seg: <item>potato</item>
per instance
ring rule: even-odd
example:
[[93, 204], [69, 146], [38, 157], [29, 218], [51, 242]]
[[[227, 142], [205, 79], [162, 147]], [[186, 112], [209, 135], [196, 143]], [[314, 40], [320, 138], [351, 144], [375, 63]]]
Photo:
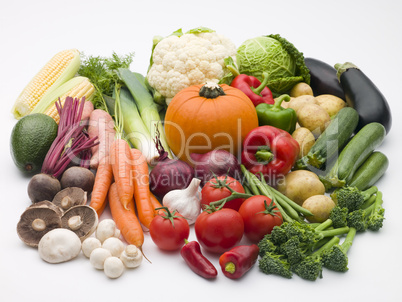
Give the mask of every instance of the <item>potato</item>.
[[311, 131], [308, 129], [304, 127], [299, 127], [292, 133], [292, 137], [299, 143], [300, 149], [298, 157], [299, 160], [301, 158], [308, 153], [315, 142], [315, 138]]
[[323, 184], [315, 173], [309, 171], [301, 170], [289, 172], [282, 180], [281, 179], [278, 183], [277, 189], [283, 194], [301, 206], [305, 200], [310, 197], [315, 195], [324, 194], [325, 192], [325, 188]]
[[304, 201], [302, 207], [310, 211], [313, 215], [314, 216], [310, 216], [306, 217], [309, 222], [316, 223], [321, 223], [328, 219], [329, 216], [331, 211], [335, 206], [334, 202], [331, 198], [326, 195], [315, 195], [310, 197]]
[[328, 113], [320, 106], [316, 104], [307, 104], [301, 108], [297, 111], [297, 115], [298, 121], [301, 127], [305, 127], [311, 131], [315, 137], [318, 137], [325, 129], [328, 125], [330, 123], [331, 119]]
[[324, 94], [315, 97], [319, 105], [324, 109], [325, 109], [330, 116], [331, 117], [337, 114], [340, 110], [346, 106], [346, 102], [340, 98], [336, 96], [328, 94]]
[[290, 94], [291, 97], [297, 97], [303, 95], [313, 95], [313, 92], [311, 87], [307, 83], [301, 82], [297, 84], [291, 89]]
[[308, 104], [318, 104], [318, 102], [316, 101], [314, 96], [308, 95], [304, 95], [300, 96], [293, 98], [289, 101], [288, 108], [291, 108], [295, 110], [296, 112], [296, 114], [298, 110]]

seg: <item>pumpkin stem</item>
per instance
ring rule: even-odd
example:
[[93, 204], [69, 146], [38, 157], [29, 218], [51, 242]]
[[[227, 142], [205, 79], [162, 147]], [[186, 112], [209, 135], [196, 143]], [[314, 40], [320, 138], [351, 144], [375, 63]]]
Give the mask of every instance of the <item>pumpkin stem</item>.
[[204, 97], [210, 99], [218, 98], [220, 96], [225, 95], [225, 93], [221, 86], [220, 87], [217, 83], [209, 81], [204, 85], [201, 88], [199, 92], [199, 96]]

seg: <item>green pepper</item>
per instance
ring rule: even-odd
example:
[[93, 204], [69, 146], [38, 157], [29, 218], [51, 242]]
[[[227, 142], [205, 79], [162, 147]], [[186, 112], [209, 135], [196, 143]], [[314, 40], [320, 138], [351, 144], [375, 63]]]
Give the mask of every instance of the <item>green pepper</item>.
[[284, 94], [275, 99], [275, 104], [272, 105], [264, 103], [257, 105], [256, 108], [259, 124], [260, 126], [269, 125], [286, 131], [291, 134], [295, 130], [297, 119], [296, 113], [294, 109], [281, 107], [281, 103], [284, 101], [288, 102], [290, 99], [290, 95]]

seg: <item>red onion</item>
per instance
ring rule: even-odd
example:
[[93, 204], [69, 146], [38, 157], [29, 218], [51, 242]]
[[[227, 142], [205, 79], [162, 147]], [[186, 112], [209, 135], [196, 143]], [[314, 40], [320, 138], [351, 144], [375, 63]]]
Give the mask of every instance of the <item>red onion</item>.
[[161, 200], [165, 194], [172, 190], [179, 189], [184, 189], [188, 187], [192, 180], [195, 176], [194, 169], [190, 165], [185, 162], [178, 159], [170, 159], [167, 152], [165, 151], [160, 142], [159, 137], [155, 142], [159, 155], [158, 162], [155, 167], [151, 170], [149, 179], [150, 187], [151, 192], [157, 197]]
[[196, 177], [200, 179], [203, 185], [204, 184], [213, 177], [214, 174], [218, 176], [223, 175], [227, 175], [239, 180], [241, 179], [241, 174], [240, 165], [238, 159], [234, 155], [229, 152], [225, 150], [213, 150], [209, 152], [204, 154], [193, 153], [189, 155], [194, 163], [194, 168]]

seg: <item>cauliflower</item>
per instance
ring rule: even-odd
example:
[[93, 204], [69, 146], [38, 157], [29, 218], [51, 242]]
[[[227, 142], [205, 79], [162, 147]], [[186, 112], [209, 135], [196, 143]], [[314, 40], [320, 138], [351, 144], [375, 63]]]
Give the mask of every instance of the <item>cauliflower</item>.
[[208, 81], [218, 82], [224, 75], [226, 71], [224, 63], [224, 59], [230, 56], [234, 57], [236, 53], [236, 46], [227, 38], [214, 32], [204, 32], [200, 33], [187, 33], [180, 36], [172, 35], [161, 40], [155, 47], [152, 58], [153, 63], [148, 72], [147, 76], [147, 80], [150, 86], [166, 98], [167, 102], [176, 94], [181, 90], [192, 85], [204, 84]]

